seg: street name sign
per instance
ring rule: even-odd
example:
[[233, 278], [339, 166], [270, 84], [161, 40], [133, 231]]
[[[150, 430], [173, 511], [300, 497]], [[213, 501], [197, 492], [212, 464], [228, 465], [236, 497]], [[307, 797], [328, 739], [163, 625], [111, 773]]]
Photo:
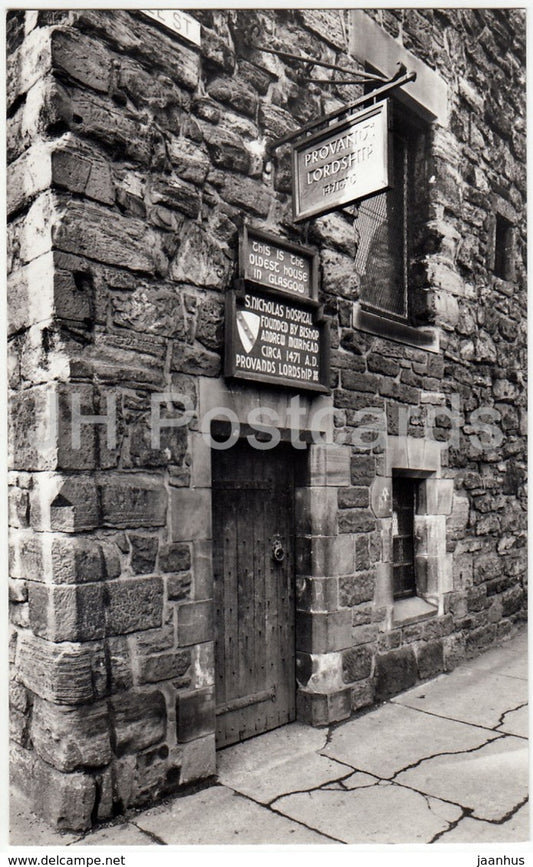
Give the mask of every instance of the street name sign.
[[190, 42], [201, 47], [201, 28], [200, 23], [191, 16], [180, 10], [170, 9], [158, 10], [153, 8], [148, 10], [140, 10], [143, 14], [157, 21], [165, 27]]
[[296, 141], [292, 146], [293, 172], [293, 217], [296, 222], [320, 215], [388, 188], [391, 184], [388, 105], [387, 99], [375, 105], [361, 111], [351, 117], [300, 141]]

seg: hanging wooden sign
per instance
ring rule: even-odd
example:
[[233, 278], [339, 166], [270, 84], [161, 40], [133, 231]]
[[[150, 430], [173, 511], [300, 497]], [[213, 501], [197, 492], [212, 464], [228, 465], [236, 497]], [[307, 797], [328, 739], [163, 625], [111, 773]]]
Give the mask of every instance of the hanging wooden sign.
[[292, 152], [293, 162], [293, 213], [295, 222], [325, 213], [388, 188], [391, 184], [389, 137], [388, 104], [386, 100], [361, 111], [347, 119], [294, 144]]

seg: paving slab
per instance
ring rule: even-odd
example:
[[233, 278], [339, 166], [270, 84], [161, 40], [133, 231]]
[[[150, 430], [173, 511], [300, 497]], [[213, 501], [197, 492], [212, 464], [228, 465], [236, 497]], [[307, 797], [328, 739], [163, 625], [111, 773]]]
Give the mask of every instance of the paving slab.
[[528, 680], [528, 636], [526, 630], [503, 645], [492, 648], [472, 659], [464, 661], [456, 671], [470, 670], [479, 673], [498, 674]]
[[98, 846], [119, 845], [123, 847], [125, 846], [154, 845], [155, 842], [153, 838], [138, 828], [132, 822], [124, 822], [119, 824], [100, 828], [90, 833], [85, 837], [71, 845]]
[[490, 728], [499, 726], [503, 714], [523, 704], [527, 699], [527, 683], [523, 680], [493, 673], [490, 677], [490, 689], [487, 688], [487, 681], [477, 670], [466, 669], [454, 672], [453, 676], [442, 675], [434, 680], [414, 688], [394, 699], [393, 703], [456, 720]]
[[423, 761], [417, 766], [400, 773], [396, 778], [398, 782], [430, 795], [457, 803], [472, 810], [475, 818], [493, 821], [501, 820], [525, 800], [528, 790], [528, 753], [527, 744], [524, 740], [511, 736], [503, 736], [484, 745], [479, 750], [453, 755], [439, 755]]
[[507, 821], [502, 824], [495, 824], [480, 820], [476, 820], [469, 817], [463, 819], [451, 830], [446, 832], [439, 838], [438, 843], [473, 843], [522, 842], [530, 840], [530, 828], [529, 805], [525, 804]]
[[56, 831], [42, 820], [30, 812], [27, 802], [17, 791], [12, 790], [10, 800], [10, 826], [9, 843], [13, 846], [42, 846], [46, 845], [65, 846], [82, 838], [82, 834], [78, 833]]
[[218, 755], [218, 779], [220, 783], [265, 804], [282, 795], [298, 791], [312, 789], [350, 774], [350, 768], [329, 758], [319, 755], [317, 751], [326, 743], [326, 732], [299, 725], [286, 726], [286, 731], [278, 729], [221, 751]]
[[462, 815], [460, 808], [422, 795], [409, 789], [397, 785], [381, 783], [372, 787], [341, 791], [322, 790], [287, 796], [276, 802], [275, 808], [287, 816], [313, 826], [348, 844], [379, 843], [429, 843], [438, 834], [445, 830]]
[[498, 736], [496, 733], [469, 725], [421, 713], [409, 707], [391, 702], [363, 716], [342, 724], [332, 732], [328, 745], [322, 750], [322, 754], [346, 763], [357, 769], [385, 779], [389, 779], [402, 770], [423, 758], [444, 752], [468, 751]]
[[498, 726], [498, 730], [507, 733], [527, 738], [529, 733], [529, 706], [527, 704], [519, 708], [508, 712], [505, 716], [502, 723]]
[[148, 810], [135, 818], [136, 825], [141, 829], [154, 834], [168, 845], [211, 844], [332, 844], [330, 838], [274, 812], [223, 786], [214, 786], [192, 795], [176, 799], [162, 806]]

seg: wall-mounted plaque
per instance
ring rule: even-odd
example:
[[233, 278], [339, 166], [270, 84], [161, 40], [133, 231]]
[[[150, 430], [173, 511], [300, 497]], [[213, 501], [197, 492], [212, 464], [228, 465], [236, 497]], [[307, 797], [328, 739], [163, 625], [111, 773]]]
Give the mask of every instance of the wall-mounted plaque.
[[239, 275], [247, 283], [305, 298], [317, 298], [318, 255], [311, 249], [301, 245], [294, 244], [276, 236], [245, 226], [240, 237], [239, 266]]
[[327, 128], [293, 145], [293, 213], [295, 222], [325, 213], [388, 188], [390, 184], [389, 126], [387, 100], [359, 112], [348, 119]]
[[296, 388], [300, 390], [310, 390], [329, 393], [329, 321], [321, 316], [321, 309], [316, 302], [292, 300], [280, 294], [273, 295], [253, 289], [245, 289], [240, 291], [230, 290], [226, 297], [226, 333], [225, 376], [257, 381]]

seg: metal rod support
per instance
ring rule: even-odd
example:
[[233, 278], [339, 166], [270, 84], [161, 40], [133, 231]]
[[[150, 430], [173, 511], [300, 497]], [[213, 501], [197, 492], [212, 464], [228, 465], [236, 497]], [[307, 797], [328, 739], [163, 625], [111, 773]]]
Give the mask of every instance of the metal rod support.
[[[251, 45], [252, 49], [262, 51], [286, 59], [298, 61], [315, 66], [319, 66], [348, 74], [353, 74], [353, 71], [336, 65], [321, 61], [316, 60], [312, 58], [272, 49], [257, 45]], [[385, 78], [376, 74], [368, 73], [360, 73], [361, 78], [369, 81], [373, 80], [381, 82], [386, 82]]]
[[316, 120], [309, 122], [295, 131], [275, 140], [268, 146], [267, 151], [271, 152], [281, 146], [298, 138], [313, 129], [325, 123], [351, 111], [386, 94], [399, 87], [416, 80], [416, 72], [411, 72], [400, 77], [394, 78], [385, 83], [382, 87], [378, 88], [370, 93], [362, 96], [350, 103]]

